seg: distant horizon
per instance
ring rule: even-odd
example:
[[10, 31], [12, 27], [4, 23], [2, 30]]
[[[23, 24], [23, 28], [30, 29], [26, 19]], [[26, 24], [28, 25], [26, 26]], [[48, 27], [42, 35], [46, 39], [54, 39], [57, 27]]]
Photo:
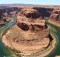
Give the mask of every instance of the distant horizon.
[[[12, 5], [11, 4], [13, 5], [15, 4], [16, 5], [20, 5], [18, 4], [23, 5], [39, 5], [46, 6], [50, 6], [45, 4], [26, 4], [18, 3], [14, 3], [14, 4], [13, 3], [9, 4], [8, 5]], [[51, 6], [55, 6], [60, 6], [60, 5], [51, 5]], [[5, 4], [0, 4], [1, 5], [7, 5], [5, 2]]]
[[1, 4], [26, 4], [39, 5], [60, 5], [60, 0], [1, 0], [0, 3]]

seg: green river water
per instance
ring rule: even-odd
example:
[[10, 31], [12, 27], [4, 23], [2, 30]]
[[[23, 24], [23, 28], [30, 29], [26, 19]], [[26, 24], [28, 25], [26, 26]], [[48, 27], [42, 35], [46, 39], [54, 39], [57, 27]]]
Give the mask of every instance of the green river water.
[[[16, 19], [15, 18], [9, 22], [2, 27], [0, 29], [0, 57], [17, 57], [14, 51], [13, 51], [4, 45], [2, 41], [2, 37], [9, 28], [15, 24], [16, 24]], [[60, 27], [54, 25], [47, 21], [47, 24], [50, 30], [50, 35], [51, 33], [53, 37], [54, 36], [57, 42], [56, 43], [55, 48], [45, 57], [54, 57], [58, 55], [60, 55]], [[50, 50], [46, 51], [46, 52], [50, 52], [48, 51]]]
[[57, 26], [48, 21], [47, 24], [50, 30], [50, 34], [52, 34], [55, 38], [57, 42], [56, 43], [55, 47], [52, 51], [48, 56], [49, 57], [51, 57], [60, 56], [60, 26]]
[[16, 23], [16, 19], [15, 18], [6, 24], [4, 25], [6, 26], [1, 27], [0, 30], [0, 57], [17, 57], [14, 52], [4, 45], [2, 41], [2, 37], [8, 29]]

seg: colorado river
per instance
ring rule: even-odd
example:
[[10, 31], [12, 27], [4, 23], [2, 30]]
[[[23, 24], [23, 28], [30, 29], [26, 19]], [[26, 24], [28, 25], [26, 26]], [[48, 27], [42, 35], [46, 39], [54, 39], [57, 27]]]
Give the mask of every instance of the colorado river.
[[9, 22], [2, 27], [0, 29], [0, 57], [17, 57], [13, 51], [12, 51], [4, 45], [2, 41], [2, 37], [9, 28], [10, 27], [14, 25], [16, 23], [16, 19], [15, 18]]
[[48, 56], [49, 57], [51, 57], [60, 56], [60, 26], [57, 25], [57, 26], [53, 24], [54, 23], [50, 21], [49, 20], [47, 24], [50, 30], [50, 35], [51, 33], [53, 37], [54, 36], [56, 40], [56, 43], [55, 47], [52, 51]]

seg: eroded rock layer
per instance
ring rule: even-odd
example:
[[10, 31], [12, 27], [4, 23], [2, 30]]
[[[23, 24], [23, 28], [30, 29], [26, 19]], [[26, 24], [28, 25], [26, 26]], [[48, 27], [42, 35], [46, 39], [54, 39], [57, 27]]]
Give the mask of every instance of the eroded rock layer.
[[39, 12], [37, 10], [33, 9], [22, 9], [19, 16], [17, 16], [17, 23], [9, 29], [5, 35], [3, 36], [3, 40], [4, 44], [12, 49], [19, 50], [21, 52], [23, 52], [23, 54], [26, 53], [25, 55], [32, 55], [30, 54], [35, 53], [39, 50], [41, 50], [41, 51], [45, 49], [49, 46], [50, 41], [49, 36], [49, 31], [47, 27], [46, 28], [45, 20], [44, 20], [39, 17], [41, 17]]
[[60, 26], [60, 10], [54, 10], [51, 15], [50, 18], [50, 20], [54, 22], [55, 24], [59, 24]]

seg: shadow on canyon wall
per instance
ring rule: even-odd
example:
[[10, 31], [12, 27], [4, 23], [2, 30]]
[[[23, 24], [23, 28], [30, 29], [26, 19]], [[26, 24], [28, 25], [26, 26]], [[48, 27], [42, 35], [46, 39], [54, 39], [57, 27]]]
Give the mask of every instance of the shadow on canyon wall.
[[[13, 5], [9, 7], [9, 6], [0, 6], [0, 23], [2, 23], [3, 22], [3, 25], [6, 20], [6, 19], [9, 19], [13, 15], [15, 14], [15, 15], [18, 15], [18, 14], [21, 11], [21, 9], [23, 9], [23, 8], [30, 8], [30, 7], [36, 10], [40, 13], [41, 16], [40, 17], [42, 17], [42, 19], [49, 19], [50, 18], [50, 16], [52, 13], [53, 10], [55, 10], [55, 9], [59, 9], [60, 7], [56, 6], [54, 7], [55, 6], [51, 7], [49, 6], [48, 8], [47, 6], [29, 6], [27, 7], [27, 6], [25, 6], [23, 7], [23, 6], [20, 7], [20, 6], [18, 7], [18, 6], [14, 7]], [[9, 18], [7, 18], [8, 16]], [[5, 17], [3, 18], [3, 17]], [[3, 21], [1, 22], [1, 21]], [[9, 16], [10, 16], [10, 17]], [[6, 17], [6, 18], [5, 18]]]
[[53, 10], [52, 8], [40, 8], [34, 7], [34, 9], [38, 10], [41, 15], [42, 13], [43, 18], [46, 17], [50, 17], [51, 14]]

